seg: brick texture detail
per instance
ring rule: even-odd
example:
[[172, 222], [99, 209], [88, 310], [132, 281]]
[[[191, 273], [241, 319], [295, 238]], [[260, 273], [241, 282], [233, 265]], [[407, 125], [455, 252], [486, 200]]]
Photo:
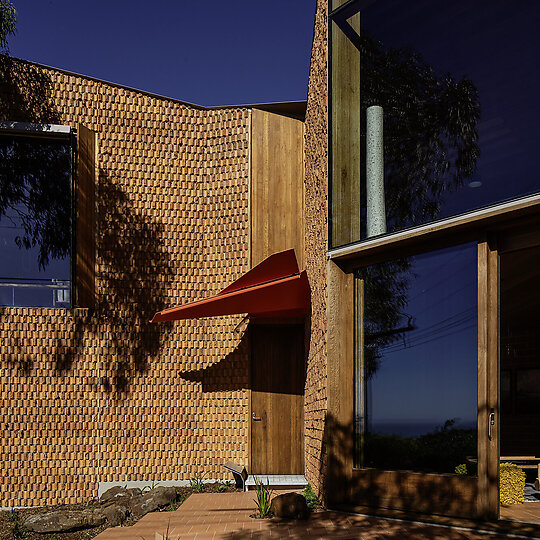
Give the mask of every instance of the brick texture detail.
[[222, 478], [225, 459], [248, 465], [248, 356], [246, 326], [241, 316], [155, 325], [148, 323], [154, 311], [214, 294], [249, 269], [249, 110], [242, 108], [205, 109], [61, 71], [3, 58], [4, 77], [0, 88], [1, 120], [51, 122], [77, 127], [80, 122], [97, 133], [99, 154], [96, 310], [73, 309], [0, 308], [0, 506], [47, 505], [82, 501], [96, 496], [99, 480], [185, 479], [204, 473], [210, 478]]
[[305, 261], [312, 292], [312, 306], [305, 397], [305, 458], [307, 479], [317, 491], [322, 492], [325, 466], [324, 434], [325, 418], [327, 406], [326, 315], [327, 187], [327, 0], [317, 0], [308, 92], [307, 112], [305, 124], [304, 234], [305, 238]]

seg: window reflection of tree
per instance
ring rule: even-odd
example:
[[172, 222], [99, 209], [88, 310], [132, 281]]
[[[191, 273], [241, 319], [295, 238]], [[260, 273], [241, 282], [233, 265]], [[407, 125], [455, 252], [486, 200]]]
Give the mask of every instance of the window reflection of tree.
[[38, 265], [40, 269], [45, 269], [51, 259], [62, 259], [69, 256], [71, 240], [71, 149], [68, 142], [26, 137], [3, 135], [0, 139], [0, 222], [15, 218], [15, 223], [22, 231], [15, 239], [18, 247], [28, 249], [38, 246]]
[[[449, 73], [438, 77], [433, 67], [426, 63], [420, 55], [409, 48], [390, 48], [372, 38], [366, 30], [361, 29], [361, 104], [363, 133], [365, 137], [366, 109], [372, 105], [382, 106], [384, 113], [384, 145], [387, 228], [391, 231], [427, 222], [439, 217], [445, 193], [455, 190], [474, 174], [480, 152], [478, 144], [477, 123], [480, 117], [480, 105], [478, 92], [472, 81], [465, 77], [458, 81]], [[362, 190], [362, 205], [365, 209], [365, 190]]]
[[374, 375], [378, 368], [385, 347], [403, 337], [403, 333], [400, 329], [404, 323], [408, 324], [407, 318], [404, 312], [408, 302], [407, 294], [409, 286], [411, 262], [407, 259], [402, 259], [374, 265], [357, 271], [357, 277], [364, 281], [363, 309], [364, 343], [364, 374], [369, 379]]
[[[409, 48], [389, 48], [370, 36], [368, 31], [361, 29], [361, 95], [362, 127], [366, 122], [366, 108], [372, 105], [381, 105], [384, 111], [384, 147], [387, 226], [389, 231], [423, 223], [437, 218], [444, 203], [444, 194], [455, 190], [474, 174], [480, 151], [478, 144], [477, 123], [480, 117], [480, 106], [478, 92], [472, 81], [465, 77], [458, 81], [449, 73], [441, 76], [415, 52]], [[365, 334], [364, 361], [366, 377], [370, 377], [376, 372], [383, 348], [403, 337], [399, 329], [410, 325], [405, 315], [410, 274], [410, 261], [403, 259], [373, 266], [362, 270], [358, 275], [365, 283], [364, 330]], [[365, 207], [365, 190], [362, 190], [362, 206]]]

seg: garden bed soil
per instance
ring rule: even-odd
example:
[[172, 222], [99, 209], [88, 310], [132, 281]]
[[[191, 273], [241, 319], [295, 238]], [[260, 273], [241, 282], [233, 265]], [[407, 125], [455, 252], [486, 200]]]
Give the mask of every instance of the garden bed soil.
[[[36, 533], [25, 530], [23, 525], [28, 516], [49, 512], [53, 510], [87, 510], [99, 507], [96, 500], [91, 500], [85, 503], [40, 507], [34, 507], [15, 510], [0, 510], [0, 540], [24, 539], [29, 540], [87, 540], [93, 538], [112, 525], [106, 522], [99, 526], [76, 531], [49, 533]], [[177, 488], [177, 499], [168, 506], [158, 511], [174, 511], [195, 491], [191, 486]], [[227, 484], [214, 483], [205, 484], [201, 492], [224, 492], [222, 493], [243, 491]], [[140, 519], [130, 514], [122, 526], [131, 526]]]

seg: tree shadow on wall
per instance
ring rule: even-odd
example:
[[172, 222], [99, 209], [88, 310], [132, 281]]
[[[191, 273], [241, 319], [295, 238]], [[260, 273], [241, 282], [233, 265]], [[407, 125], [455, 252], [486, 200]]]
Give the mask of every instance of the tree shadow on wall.
[[[60, 115], [52, 103], [52, 82], [46, 73], [33, 64], [1, 54], [0, 59], [0, 120], [8, 122], [23, 122], [49, 124], [60, 124]], [[21, 338], [15, 335], [11, 339], [11, 348], [17, 352], [6, 355], [7, 364], [17, 368], [19, 373], [27, 376], [31, 373], [35, 360], [34, 356], [26, 351]]]
[[[50, 337], [57, 341], [53, 357], [55, 372], [60, 376], [66, 374], [84, 354], [91, 354], [92, 362], [101, 363], [105, 376], [94, 384], [117, 395], [128, 391], [130, 383], [136, 375], [145, 372], [151, 359], [157, 355], [170, 324], [150, 324], [151, 317], [166, 304], [168, 283], [171, 272], [171, 262], [163, 241], [163, 225], [135, 211], [130, 200], [116, 181], [101, 170], [99, 175], [98, 208], [98, 252], [96, 283], [96, 308], [92, 313], [87, 310], [72, 310], [70, 322], [67, 316], [55, 324]], [[62, 123], [61, 116], [53, 104], [53, 83], [46, 71], [30, 63], [0, 55], [0, 119], [10, 122], [51, 123]], [[26, 341], [13, 335], [9, 348], [17, 351], [7, 356], [7, 363], [16, 367], [21, 374], [30, 375], [36, 358], [36, 353], [29, 353]], [[55, 253], [51, 248], [58, 239], [57, 233], [39, 236], [38, 246], [47, 253]], [[37, 223], [43, 218], [39, 213], [29, 217]], [[86, 350], [88, 346], [93, 347], [91, 353]]]
[[250, 382], [248, 378], [249, 368], [249, 329], [245, 329], [241, 339], [235, 349], [228, 354], [221, 360], [208, 366], [194, 370], [186, 371], [180, 371], [178, 376], [187, 381], [201, 383], [203, 392], [214, 392], [231, 391], [245, 389], [250, 386]]
[[171, 327], [171, 323], [154, 324], [150, 322], [154, 314], [166, 304], [170, 277], [172, 273], [170, 256], [164, 245], [163, 234], [163, 225], [135, 211], [128, 196], [101, 170], [99, 175], [98, 216], [98, 251], [96, 284], [97, 294], [95, 311], [82, 316], [75, 315], [73, 331], [69, 340], [60, 340], [54, 358], [56, 372], [61, 375], [69, 371], [73, 363], [84, 351], [86, 335], [92, 336], [92, 341], [99, 350], [93, 353], [97, 362], [104, 360], [104, 375], [100, 382], [103, 390], [119, 395], [127, 392], [134, 377], [145, 372], [151, 359], [157, 356], [162, 345], [164, 336]]
[[0, 55], [0, 118], [5, 121], [55, 124], [60, 124], [60, 115], [52, 104], [52, 83], [46, 72], [34, 65], [21, 60], [17, 60], [5, 55]]

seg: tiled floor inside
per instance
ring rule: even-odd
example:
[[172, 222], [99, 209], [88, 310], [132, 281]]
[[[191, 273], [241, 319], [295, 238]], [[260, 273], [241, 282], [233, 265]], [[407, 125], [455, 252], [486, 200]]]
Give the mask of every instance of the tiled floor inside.
[[315, 513], [306, 521], [287, 521], [254, 519], [249, 516], [255, 512], [254, 492], [221, 494], [215, 493], [193, 494], [175, 512], [157, 512], [148, 514], [132, 527], [119, 527], [108, 529], [96, 537], [99, 540], [142, 540], [217, 539], [280, 538], [299, 539], [303, 538], [318, 539], [336, 538], [345, 539], [434, 539], [447, 540], [470, 539], [478, 540], [488, 538], [496, 539], [505, 537], [478, 532], [358, 515], [353, 515], [328, 511]]

